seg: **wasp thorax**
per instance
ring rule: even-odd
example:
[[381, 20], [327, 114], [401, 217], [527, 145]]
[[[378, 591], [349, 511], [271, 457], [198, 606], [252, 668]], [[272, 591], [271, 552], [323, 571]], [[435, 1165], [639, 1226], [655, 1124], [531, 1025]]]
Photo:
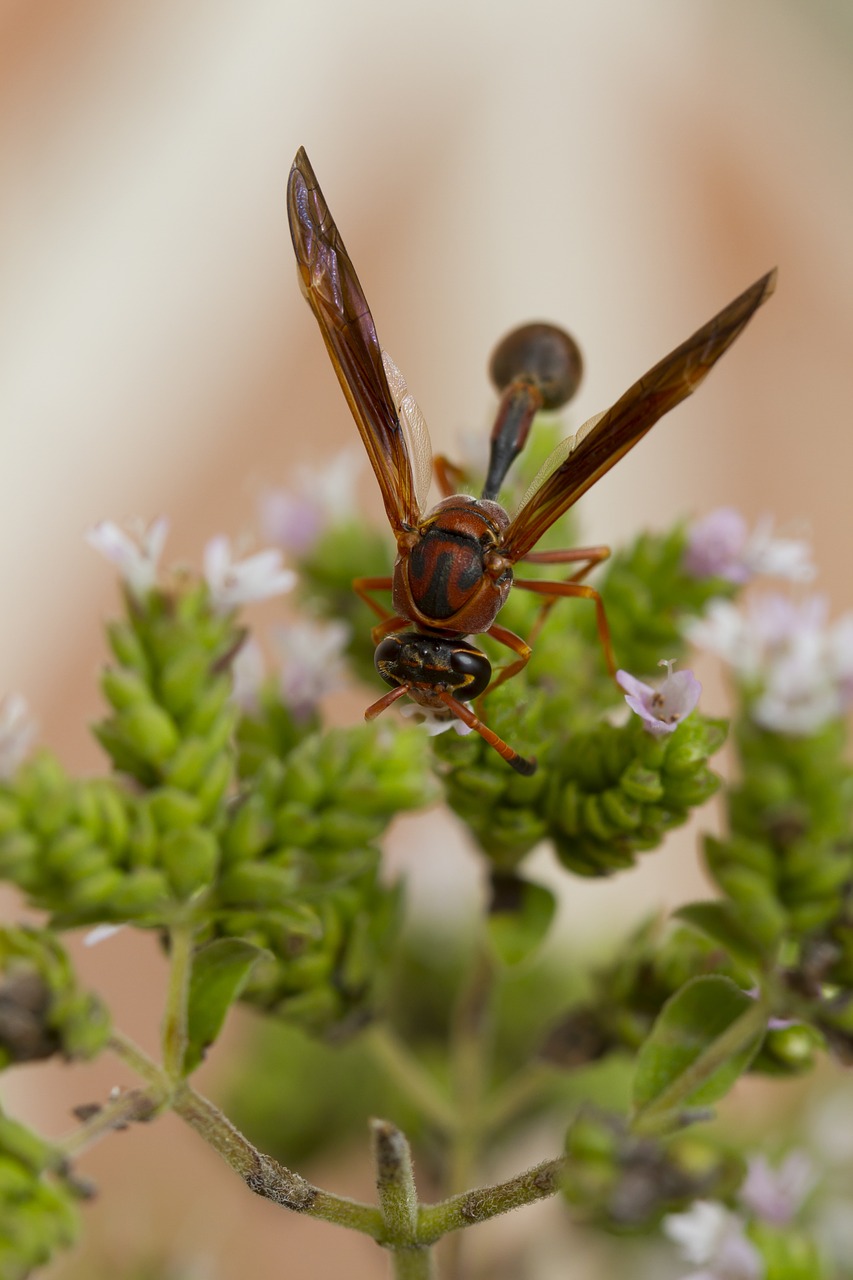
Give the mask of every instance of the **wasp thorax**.
[[393, 602], [397, 613], [424, 627], [457, 632], [461, 635], [481, 633], [490, 627], [510, 588], [512, 576], [510, 567], [496, 577], [486, 566], [486, 557], [496, 551], [510, 519], [497, 502], [478, 500], [465, 495], [456, 495], [438, 504], [419, 525], [419, 542], [408, 551], [400, 553], [395, 568]]

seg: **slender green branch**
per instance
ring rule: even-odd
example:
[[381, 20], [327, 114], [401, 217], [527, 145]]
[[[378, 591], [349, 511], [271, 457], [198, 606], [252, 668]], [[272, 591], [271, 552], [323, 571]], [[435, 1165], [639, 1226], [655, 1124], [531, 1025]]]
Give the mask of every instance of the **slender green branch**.
[[[495, 963], [485, 937], [480, 936], [470, 971], [457, 1001], [451, 1025], [450, 1054], [453, 1096], [459, 1121], [450, 1146], [448, 1191], [462, 1195], [476, 1179], [481, 1146], [485, 1132], [483, 1106], [491, 1055]], [[462, 1236], [455, 1236], [448, 1244], [444, 1259], [448, 1280], [461, 1280]]]
[[503, 1183], [462, 1193], [440, 1203], [422, 1207], [419, 1216], [419, 1240], [433, 1242], [445, 1234], [481, 1222], [519, 1207], [550, 1197], [558, 1191], [560, 1174], [566, 1166], [566, 1158], [562, 1157], [543, 1162]]
[[633, 1117], [631, 1127], [637, 1134], [653, 1134], [669, 1126], [673, 1117], [694, 1093], [725, 1063], [760, 1035], [767, 1025], [770, 1009], [766, 994], [762, 994], [703, 1052], [664, 1090]]
[[187, 1026], [189, 988], [193, 957], [194, 929], [189, 923], [178, 923], [169, 929], [170, 951], [170, 975], [162, 1028], [162, 1047], [164, 1067], [171, 1079], [178, 1080], [182, 1077], [184, 1060], [188, 1041]]
[[382, 1215], [376, 1207], [333, 1195], [313, 1185], [272, 1158], [258, 1151], [215, 1106], [185, 1083], [178, 1088], [173, 1109], [210, 1144], [243, 1179], [251, 1191], [294, 1211], [367, 1234], [380, 1243], [385, 1243], [387, 1231]]
[[107, 1046], [138, 1074], [151, 1085], [159, 1088], [165, 1083], [166, 1077], [162, 1069], [140, 1048], [120, 1030], [114, 1028]]
[[377, 1024], [371, 1031], [367, 1039], [373, 1054], [388, 1075], [419, 1109], [423, 1117], [444, 1133], [453, 1133], [458, 1125], [457, 1115], [451, 1103], [443, 1094], [433, 1079], [411, 1052], [387, 1024]]
[[533, 1062], [519, 1071], [493, 1092], [484, 1105], [483, 1118], [484, 1126], [491, 1132], [498, 1132], [517, 1117], [519, 1113], [541, 1097], [545, 1081], [554, 1074], [552, 1068], [540, 1062]]

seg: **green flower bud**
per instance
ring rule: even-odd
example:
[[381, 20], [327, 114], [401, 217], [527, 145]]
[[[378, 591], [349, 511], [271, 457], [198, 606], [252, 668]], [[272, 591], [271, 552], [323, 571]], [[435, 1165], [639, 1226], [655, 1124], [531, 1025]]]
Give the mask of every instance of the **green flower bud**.
[[165, 710], [151, 703], [131, 705], [118, 714], [114, 722], [116, 733], [136, 756], [147, 764], [163, 767], [172, 756], [180, 743], [180, 737], [175, 723]]
[[172, 899], [169, 882], [164, 872], [156, 868], [143, 866], [138, 869], [126, 872], [110, 896], [110, 918], [116, 920], [136, 920], [150, 915], [160, 918], [153, 921], [160, 924], [163, 912]]
[[218, 842], [210, 832], [200, 827], [189, 827], [172, 831], [164, 836], [161, 845], [161, 861], [177, 897], [185, 899], [213, 886], [218, 866], [220, 853]]
[[148, 810], [157, 829], [161, 832], [168, 832], [175, 829], [196, 826], [201, 818], [201, 803], [197, 797], [170, 787], [162, 787], [151, 793], [147, 799]]
[[150, 663], [139, 635], [130, 623], [123, 621], [113, 621], [107, 625], [107, 636], [113, 653], [122, 667], [135, 671], [146, 683], [150, 685]]
[[151, 702], [151, 692], [146, 679], [135, 670], [124, 668], [114, 668], [108, 667], [102, 672], [100, 682], [102, 692], [112, 707], [118, 712], [137, 705]]
[[248, 795], [242, 799], [237, 807], [232, 811], [228, 825], [222, 836], [223, 861], [227, 863], [256, 859], [272, 840], [274, 832], [274, 825], [263, 801], [259, 795]]
[[224, 905], [233, 906], [275, 907], [286, 903], [298, 890], [299, 874], [296, 868], [289, 868], [261, 863], [244, 863], [236, 863], [223, 872], [218, 888], [218, 898]]

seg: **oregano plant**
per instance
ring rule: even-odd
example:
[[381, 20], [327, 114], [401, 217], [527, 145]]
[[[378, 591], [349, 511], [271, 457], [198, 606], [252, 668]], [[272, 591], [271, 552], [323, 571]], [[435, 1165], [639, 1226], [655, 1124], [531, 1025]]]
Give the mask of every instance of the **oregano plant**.
[[[237, 561], [221, 536], [207, 545], [202, 572], [161, 569], [168, 527], [162, 518], [131, 533], [102, 522], [88, 539], [119, 570], [121, 608], [107, 629], [111, 659], [100, 677], [106, 712], [93, 729], [106, 757], [102, 776], [75, 777], [38, 744], [22, 698], [7, 696], [0, 718], [0, 874], [43, 921], [0, 932], [0, 1065], [10, 1072], [57, 1054], [70, 1062], [111, 1053], [136, 1075], [136, 1086], [79, 1107], [69, 1133], [47, 1138], [0, 1114], [0, 1277], [19, 1280], [73, 1244], [86, 1218], [86, 1148], [172, 1110], [235, 1171], [235, 1199], [249, 1190], [282, 1208], [369, 1236], [387, 1254], [396, 1277], [465, 1276], [465, 1239], [498, 1215], [553, 1196], [590, 1229], [668, 1242], [673, 1273], [700, 1277], [802, 1280], [853, 1274], [819, 1226], [822, 1173], [816, 1156], [774, 1141], [752, 1149], [710, 1121], [744, 1074], [801, 1077], [826, 1057], [846, 1067], [853, 1059], [853, 774], [846, 759], [846, 712], [853, 690], [853, 617], [830, 621], [827, 601], [803, 591], [813, 572], [808, 546], [724, 509], [619, 549], [597, 577], [621, 670], [611, 679], [588, 605], [570, 601], [553, 610], [517, 592], [505, 608], [514, 631], [538, 634], [534, 659], [486, 698], [490, 726], [539, 760], [536, 774], [522, 777], [456, 720], [392, 712], [376, 723], [326, 728], [320, 705], [340, 682], [373, 679], [370, 612], [349, 583], [389, 564], [387, 540], [347, 508], [350, 461], [342, 457], [297, 494], [268, 494], [261, 515], [275, 548]], [[704, 837], [702, 855], [717, 892], [664, 918], [640, 919], [607, 960], [593, 959], [570, 975], [538, 962], [555, 916], [556, 894], [529, 874], [528, 854], [546, 844], [570, 893], [573, 878], [623, 875], [716, 792], [725, 812], [724, 834]], [[447, 804], [467, 830], [488, 877], [489, 897], [463, 940], [406, 932], [404, 886], [381, 873], [381, 836], [398, 813]], [[144, 929], [162, 940], [170, 970], [158, 1058], [144, 1055], [95, 993], [82, 989], [61, 939], [81, 928], [97, 939], [107, 964], [112, 930]], [[198, 1092], [193, 1079], [237, 1001], [253, 1006], [267, 1026], [244, 1063], [230, 1101], [220, 1106]], [[359, 1203], [311, 1183], [298, 1170], [298, 1154], [360, 1131], [376, 1172], [376, 1201]], [[690, 643], [714, 652], [729, 666], [732, 722], [706, 713], [687, 655]], [[551, 1133], [538, 1164], [490, 1179], [496, 1144], [542, 1122]], [[260, 647], [249, 633], [252, 602], [295, 589], [301, 614]], [[724, 787], [712, 763], [728, 732], [735, 753], [734, 779]], [[544, 421], [531, 445], [528, 472], [554, 440]], [[426, 1201], [417, 1189], [420, 1166], [445, 1193]], [[301, 1072], [299, 1132], [286, 1094]], [[267, 1144], [244, 1137], [241, 1115]], [[773, 591], [755, 579], [782, 579]]]

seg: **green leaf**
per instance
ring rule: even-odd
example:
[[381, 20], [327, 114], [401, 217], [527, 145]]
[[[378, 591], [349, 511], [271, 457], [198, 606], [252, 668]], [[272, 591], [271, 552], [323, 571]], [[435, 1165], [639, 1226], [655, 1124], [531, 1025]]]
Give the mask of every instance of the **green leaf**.
[[637, 1056], [633, 1090], [636, 1118], [644, 1129], [653, 1119], [657, 1128], [663, 1121], [677, 1122], [679, 1112], [686, 1107], [704, 1107], [723, 1097], [746, 1069], [760, 1045], [766, 1028], [766, 1009], [729, 979], [715, 974], [692, 979], [667, 1001]]
[[784, 927], [785, 913], [770, 901], [763, 919], [752, 903], [747, 913], [741, 903], [728, 901], [703, 901], [685, 905], [674, 913], [675, 917], [692, 926], [723, 947], [732, 958], [745, 964], [749, 969], [760, 973], [765, 971]]
[[213, 941], [199, 950], [194, 959], [188, 1006], [188, 1044], [184, 1065], [185, 1073], [189, 1074], [199, 1066], [207, 1049], [217, 1039], [229, 1007], [239, 996], [257, 960], [267, 953], [260, 948], [237, 938], [225, 938]]
[[528, 958], [543, 941], [552, 922], [556, 908], [556, 901], [552, 892], [542, 886], [512, 875], [493, 877], [494, 900], [488, 919], [488, 930], [491, 943], [500, 960], [506, 965], [515, 965]]

